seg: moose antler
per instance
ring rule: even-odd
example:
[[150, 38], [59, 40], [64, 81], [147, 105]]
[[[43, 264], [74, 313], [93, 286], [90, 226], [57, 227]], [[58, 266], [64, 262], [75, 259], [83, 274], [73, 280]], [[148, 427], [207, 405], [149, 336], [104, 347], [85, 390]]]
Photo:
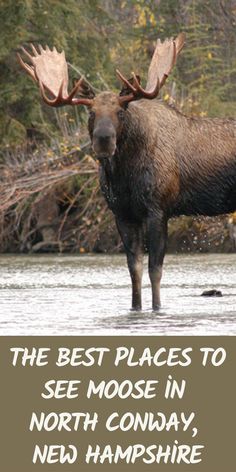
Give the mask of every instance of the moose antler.
[[158, 95], [159, 91], [164, 84], [167, 78], [176, 62], [177, 57], [184, 45], [185, 39], [185, 33], [180, 33], [176, 39], [167, 39], [162, 43], [158, 38], [157, 43], [149, 68], [146, 88], [144, 90], [141, 86], [137, 76], [133, 73], [132, 80], [128, 80], [121, 74], [119, 70], [116, 70], [117, 74], [131, 93], [120, 97], [119, 98], [121, 104], [143, 97], [150, 99], [154, 98]]
[[156, 85], [153, 91], [149, 91], [142, 88], [140, 84], [140, 80], [136, 74], [132, 72], [132, 79], [127, 80], [121, 73], [117, 68], [116, 72], [119, 77], [123, 82], [126, 86], [132, 93], [130, 94], [119, 97], [120, 104], [121, 103], [122, 103], [130, 101], [135, 99], [136, 98], [140, 98], [142, 97], [152, 99], [150, 98], [154, 98], [158, 95], [160, 87], [159, 80], [156, 81]]
[[[82, 86], [84, 81], [82, 76], [73, 88], [69, 94], [68, 91], [68, 84], [69, 80], [68, 73], [68, 68], [63, 50], [60, 54], [55, 47], [51, 51], [47, 45], [45, 49], [40, 45], [38, 46], [39, 52], [37, 50], [31, 43], [32, 55], [23, 47], [21, 49], [30, 61], [30, 65], [23, 61], [19, 53], [18, 55], [17, 53], [20, 64], [33, 79], [37, 83], [39, 84], [41, 94], [45, 102], [50, 106], [57, 107], [69, 104], [70, 105], [77, 105], [81, 104], [91, 106], [92, 102], [92, 99], [86, 98], [75, 98], [75, 96]], [[47, 90], [53, 98], [51, 99], [47, 97], [45, 90]]]

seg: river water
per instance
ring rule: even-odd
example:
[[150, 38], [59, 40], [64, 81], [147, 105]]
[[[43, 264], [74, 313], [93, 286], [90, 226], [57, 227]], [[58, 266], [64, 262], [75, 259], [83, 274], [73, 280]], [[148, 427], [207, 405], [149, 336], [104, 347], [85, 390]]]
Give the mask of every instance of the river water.
[[[143, 312], [135, 313], [130, 311], [130, 280], [124, 255], [58, 255], [28, 256], [0, 255], [0, 335], [7, 335], [124, 335], [229, 335], [236, 334], [236, 254], [226, 255], [216, 255], [172, 255], [166, 257], [162, 285], [162, 309], [158, 314], [151, 311], [151, 292], [147, 272], [147, 260], [145, 264], [145, 272], [143, 282]], [[200, 297], [201, 293], [207, 289], [217, 289], [222, 291], [224, 297]]]

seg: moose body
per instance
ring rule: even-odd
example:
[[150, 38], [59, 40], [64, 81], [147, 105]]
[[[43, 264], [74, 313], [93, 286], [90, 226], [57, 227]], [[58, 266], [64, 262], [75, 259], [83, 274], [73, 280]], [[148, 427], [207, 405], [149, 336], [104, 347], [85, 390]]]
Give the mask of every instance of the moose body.
[[[69, 95], [67, 91], [68, 80], [65, 58], [55, 50], [40, 48], [40, 54], [32, 46], [34, 57], [25, 52], [34, 66], [25, 64], [20, 57], [21, 64], [35, 81], [39, 83], [42, 96], [49, 105], [58, 106], [65, 104], [77, 105], [83, 104], [89, 107], [90, 113], [88, 126], [93, 149], [100, 164], [100, 182], [102, 191], [109, 207], [115, 215], [117, 227], [123, 241], [132, 283], [132, 309], [137, 310], [141, 309], [141, 290], [143, 263], [143, 256], [147, 248], [149, 256], [149, 274], [152, 287], [152, 305], [154, 310], [160, 309], [160, 287], [163, 261], [166, 249], [168, 219], [173, 216], [186, 215], [205, 215], [212, 216], [236, 211], [236, 121], [228, 119], [189, 118], [156, 98], [184, 44], [184, 35], [180, 34], [176, 40], [158, 41], [149, 70], [147, 86], [143, 90], [137, 75], [128, 81], [118, 72], [119, 76], [125, 84], [119, 96], [111, 92], [102, 92], [96, 97], [90, 93], [90, 98], [84, 97], [88, 92], [81, 78]], [[45, 59], [54, 64], [57, 74], [53, 77]], [[45, 93], [45, 88], [54, 98], [50, 100]], [[75, 98], [77, 91], [82, 97]]]
[[109, 159], [104, 158], [101, 162], [100, 173], [101, 188], [108, 204], [116, 217], [132, 222], [141, 222], [151, 214], [162, 212], [168, 218], [181, 215], [200, 215], [213, 216], [231, 212], [236, 209], [236, 120], [220, 119], [188, 118], [160, 100], [150, 101], [144, 99], [130, 104], [126, 116], [123, 131], [118, 139], [115, 154]]
[[236, 120], [189, 118], [159, 100], [148, 101], [144, 99], [130, 104], [126, 114], [123, 129], [117, 141], [115, 154], [110, 158], [101, 158], [100, 173], [101, 188], [109, 207], [115, 215], [117, 226], [125, 247], [133, 288], [132, 305], [134, 309], [140, 309], [141, 302], [142, 255], [147, 247], [149, 255], [149, 272], [153, 294], [153, 309], [160, 308], [160, 284], [167, 237], [167, 222], [170, 217], [182, 215], [203, 215], [212, 216], [234, 211], [236, 207]]

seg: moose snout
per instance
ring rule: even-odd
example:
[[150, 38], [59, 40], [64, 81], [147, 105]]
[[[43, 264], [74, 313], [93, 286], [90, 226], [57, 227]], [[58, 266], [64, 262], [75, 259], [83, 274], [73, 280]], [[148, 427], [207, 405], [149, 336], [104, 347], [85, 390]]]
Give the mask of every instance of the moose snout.
[[98, 129], [99, 130], [95, 130], [93, 135], [94, 139], [100, 140], [98, 141], [105, 144], [108, 143], [110, 139], [115, 139], [115, 131], [111, 130], [102, 131]]
[[108, 126], [104, 127], [98, 126], [94, 129], [93, 136], [93, 149], [98, 158], [101, 157], [110, 157], [114, 154], [116, 146], [116, 134], [115, 129], [112, 124]]

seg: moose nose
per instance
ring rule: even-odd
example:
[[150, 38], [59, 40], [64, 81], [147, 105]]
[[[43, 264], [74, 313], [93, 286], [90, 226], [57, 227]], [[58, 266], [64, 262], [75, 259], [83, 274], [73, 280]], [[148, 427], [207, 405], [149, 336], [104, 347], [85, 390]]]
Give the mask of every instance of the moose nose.
[[97, 156], [113, 156], [115, 151], [116, 143], [116, 132], [115, 128], [110, 120], [105, 118], [100, 120], [95, 127], [93, 132], [93, 136], [92, 143], [94, 152]]
[[114, 139], [115, 137], [115, 133], [113, 130], [113, 129], [102, 130], [100, 129], [95, 129], [93, 134], [94, 138], [99, 140], [102, 144], [104, 144], [108, 143], [110, 139]]
[[111, 138], [111, 136], [106, 134], [107, 135], [99, 135], [99, 136], [98, 138], [101, 144], [107, 144]]

